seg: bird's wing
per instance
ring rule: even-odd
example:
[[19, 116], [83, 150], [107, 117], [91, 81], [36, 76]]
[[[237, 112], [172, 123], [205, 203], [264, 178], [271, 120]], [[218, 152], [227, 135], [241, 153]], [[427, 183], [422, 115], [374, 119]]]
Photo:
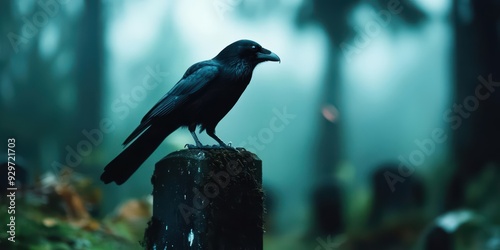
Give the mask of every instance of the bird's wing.
[[163, 96], [143, 118], [140, 124], [122, 144], [126, 145], [129, 143], [151, 125], [152, 121], [169, 114], [183, 105], [192, 95], [197, 93], [208, 85], [217, 77], [220, 71], [219, 65], [211, 61], [205, 61], [193, 65], [188, 69], [184, 75], [168, 93]]
[[169, 113], [180, 105], [184, 103], [188, 97], [197, 92], [205, 87], [218, 76], [219, 70], [219, 66], [208, 61], [195, 64], [188, 69], [182, 79], [164, 96], [160, 100], [143, 118], [141, 122], [145, 122], [154, 118], [163, 116]]

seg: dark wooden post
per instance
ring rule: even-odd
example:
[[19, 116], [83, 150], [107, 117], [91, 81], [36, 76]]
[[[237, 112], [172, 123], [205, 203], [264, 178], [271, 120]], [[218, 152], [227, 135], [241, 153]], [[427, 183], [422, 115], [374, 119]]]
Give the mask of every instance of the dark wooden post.
[[215, 148], [213, 149], [192, 149], [173, 152], [158, 162], [152, 179], [153, 189], [153, 216], [145, 233], [143, 246], [147, 249], [263, 249], [263, 221], [262, 162], [255, 154], [240, 148], [236, 150]]

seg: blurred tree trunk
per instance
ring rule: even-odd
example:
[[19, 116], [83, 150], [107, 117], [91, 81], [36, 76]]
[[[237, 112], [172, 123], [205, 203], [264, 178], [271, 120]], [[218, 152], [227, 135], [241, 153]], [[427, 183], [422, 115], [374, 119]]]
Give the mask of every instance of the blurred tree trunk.
[[330, 111], [333, 119], [326, 119], [324, 114], [320, 117], [319, 126], [317, 134], [319, 140], [317, 151], [317, 160], [315, 164], [316, 176], [320, 179], [330, 176], [332, 172], [339, 163], [342, 156], [342, 146], [343, 144], [341, 136], [342, 123], [335, 111], [338, 110], [342, 114], [341, 99], [341, 88], [339, 63], [342, 55], [340, 52], [340, 44], [348, 39], [352, 34], [352, 30], [348, 24], [348, 16], [354, 6], [358, 4], [360, 0], [339, 2], [326, 0], [317, 0], [305, 3], [299, 15], [299, 24], [306, 23], [310, 21], [319, 23], [324, 29], [329, 41], [329, 48], [327, 52], [328, 56], [327, 71], [323, 81], [322, 94], [318, 114]]
[[[341, 50], [341, 44], [346, 42], [350, 44], [356, 35], [350, 16], [355, 7], [363, 3], [372, 4], [374, 11], [387, 10], [388, 2], [384, 0], [361, 0], [343, 1], [315, 0], [311, 2], [307, 1], [299, 14], [299, 23], [303, 23], [309, 21], [308, 19], [318, 22], [324, 29], [330, 43], [327, 69], [322, 90], [323, 96], [321, 102], [323, 111], [329, 111], [328, 106], [332, 104], [339, 112], [341, 117], [335, 117], [334, 122], [321, 117], [318, 133], [319, 140], [317, 161], [316, 166], [316, 172], [319, 179], [330, 175], [341, 160], [341, 158], [344, 154], [343, 149], [346, 142], [342, 140], [342, 112], [343, 110], [341, 97], [342, 93], [339, 64], [345, 52]], [[404, 11], [396, 17], [399, 22], [414, 26], [420, 24], [426, 17], [425, 13], [414, 3], [402, 1], [400, 3]]]
[[[56, 96], [50, 91], [50, 83], [54, 81], [50, 65], [40, 58], [41, 50], [39, 44], [41, 31], [45, 24], [42, 28], [33, 25], [33, 16], [38, 9], [34, 8], [30, 13], [23, 15], [24, 21], [16, 11], [20, 4], [13, 1], [1, 1], [0, 8], [1, 31], [5, 38], [0, 43], [0, 75], [2, 76], [1, 89], [7, 93], [0, 92], [0, 112], [3, 118], [0, 127], [0, 138], [12, 138], [16, 140], [17, 161], [26, 161], [31, 176], [37, 176], [41, 171], [41, 161], [42, 155], [40, 151], [43, 136], [48, 133], [48, 129], [58, 123], [52, 117], [57, 115], [57, 110], [48, 113], [46, 111], [54, 107]], [[16, 39], [11, 41], [10, 35], [16, 35]], [[29, 30], [30, 34], [26, 34], [26, 30]], [[31, 25], [28, 29], [28, 23]]]
[[[33, 166], [30, 170], [30, 175], [36, 177], [50, 168], [54, 160], [66, 165], [66, 145], [77, 151], [77, 143], [85, 138], [81, 131], [85, 129], [90, 130], [98, 127], [102, 93], [101, 81], [102, 41], [101, 6], [100, 1], [85, 1], [81, 17], [66, 11], [68, 5], [76, 4], [71, 1], [50, 6], [58, 10], [51, 16], [36, 2], [0, 1], [0, 27], [5, 39], [0, 40], [0, 71], [2, 78], [0, 85], [5, 92], [0, 92], [0, 112], [6, 119], [0, 125], [0, 136], [16, 137], [19, 158], [24, 158]], [[45, 37], [58, 41], [56, 49], [48, 49], [41, 41]], [[8, 38], [9, 32], [24, 38], [22, 42], [13, 46]], [[48, 16], [46, 22], [33, 20], [42, 15]], [[29, 8], [30, 12], [21, 14], [18, 8]], [[61, 63], [71, 65], [70, 70], [62, 69]], [[55, 34], [50, 32], [46, 33], [47, 29], [59, 30]], [[31, 35], [26, 34], [28, 28]]]
[[[466, 182], [476, 175], [490, 163], [500, 164], [500, 118], [498, 114], [500, 107], [500, 88], [495, 86], [497, 92], [491, 92], [487, 98], [479, 98], [475, 88], [483, 85], [479, 91], [480, 95], [486, 95], [489, 91], [481, 81], [489, 81], [500, 82], [500, 1], [496, 0], [470, 1], [463, 1], [455, 0], [453, 8], [453, 18], [456, 37], [455, 42], [455, 78], [456, 90], [454, 103], [462, 110], [462, 114], [454, 113], [455, 117], [451, 124], [453, 131], [453, 150], [457, 160], [457, 168], [449, 188], [447, 200], [445, 205], [446, 209], [453, 209], [464, 205], [464, 189]], [[476, 109], [473, 99], [478, 100]]]
[[102, 61], [103, 57], [103, 42], [102, 13], [100, 1], [85, 1], [84, 14], [80, 20], [79, 29], [76, 34], [78, 38], [76, 50], [77, 55], [76, 60], [76, 66], [75, 70], [77, 85], [77, 105], [74, 120], [75, 132], [78, 132], [76, 138], [81, 140], [82, 136], [81, 131], [84, 129], [91, 130], [99, 127], [99, 120], [101, 111], [102, 99], [102, 68], [104, 64]]

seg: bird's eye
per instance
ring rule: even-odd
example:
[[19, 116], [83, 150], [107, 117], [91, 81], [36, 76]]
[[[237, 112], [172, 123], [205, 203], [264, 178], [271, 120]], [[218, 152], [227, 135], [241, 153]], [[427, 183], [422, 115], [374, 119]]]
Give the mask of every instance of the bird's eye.
[[256, 45], [252, 45], [251, 48], [253, 51], [258, 51], [259, 49]]

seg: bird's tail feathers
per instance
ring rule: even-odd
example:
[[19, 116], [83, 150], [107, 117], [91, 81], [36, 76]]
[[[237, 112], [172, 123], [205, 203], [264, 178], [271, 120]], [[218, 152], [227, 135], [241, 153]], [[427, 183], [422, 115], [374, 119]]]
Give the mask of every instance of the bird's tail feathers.
[[150, 123], [141, 123], [125, 140], [122, 145], [124, 146], [128, 145], [131, 141], [137, 137], [147, 129], [150, 127]]
[[114, 159], [105, 167], [104, 172], [101, 176], [102, 181], [107, 184], [114, 181], [116, 184], [120, 185], [127, 181], [130, 177], [144, 162], [162, 142], [166, 137], [178, 128], [178, 126], [155, 124], [150, 126], [129, 145]]

